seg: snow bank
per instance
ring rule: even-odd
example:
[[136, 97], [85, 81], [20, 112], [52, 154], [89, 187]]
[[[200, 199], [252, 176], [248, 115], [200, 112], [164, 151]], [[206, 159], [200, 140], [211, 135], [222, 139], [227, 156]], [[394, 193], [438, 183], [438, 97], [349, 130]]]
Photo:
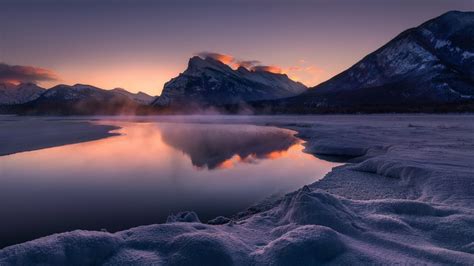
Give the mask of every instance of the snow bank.
[[[471, 265], [474, 261], [474, 187], [473, 142], [474, 116], [370, 116], [340, 117], [304, 117], [304, 126], [292, 125], [314, 150], [323, 150], [340, 155], [359, 156], [357, 162], [335, 168], [324, 179], [277, 199], [267, 201], [231, 218], [219, 217], [207, 224], [201, 223], [196, 212], [185, 212], [170, 216], [166, 224], [142, 226], [115, 233], [76, 231], [50, 236], [0, 250], [0, 265], [85, 265], [89, 264], [124, 265], [160, 264], [167, 265], [290, 265], [339, 264], [428, 264]], [[318, 136], [318, 141], [314, 143], [314, 136]]]
[[0, 156], [5, 155], [28, 151], [53, 147], [64, 145], [96, 140], [117, 135], [119, 134], [110, 132], [119, 128], [112, 126], [95, 124], [83, 121], [66, 121], [62, 118], [51, 118], [0, 116]]
[[471, 210], [462, 210], [443, 205], [434, 205], [419, 201], [390, 199], [365, 201], [350, 200], [316, 189], [305, 188], [292, 195], [288, 195], [273, 208], [246, 219], [221, 225], [209, 225], [191, 221], [138, 227], [113, 234], [102, 232], [76, 231], [50, 236], [19, 245], [8, 247], [0, 251], [0, 265], [29, 265], [33, 264], [76, 265], [101, 264], [106, 265], [160, 263], [171, 265], [306, 265], [322, 263], [348, 264], [361, 263], [396, 263], [394, 262], [468, 264], [473, 262], [474, 214]]

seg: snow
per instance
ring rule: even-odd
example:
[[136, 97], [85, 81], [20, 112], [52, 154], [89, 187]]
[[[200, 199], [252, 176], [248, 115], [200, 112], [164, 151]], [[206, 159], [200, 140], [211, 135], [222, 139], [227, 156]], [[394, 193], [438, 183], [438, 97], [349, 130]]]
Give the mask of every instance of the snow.
[[70, 144], [100, 139], [105, 137], [118, 135], [110, 132], [118, 128], [114, 126], [97, 125], [82, 121], [65, 121], [61, 118], [57, 119], [51, 118], [36, 118], [30, 117], [18, 118], [14, 116], [0, 116], [0, 156], [21, 152]]
[[0, 250], [0, 265], [52, 264], [57, 265], [82, 265], [86, 264], [123, 265], [161, 264], [167, 265], [310, 265], [326, 263], [339, 265], [396, 264], [445, 264], [472, 265], [474, 258], [474, 144], [474, 115], [370, 115], [366, 116], [336, 116], [216, 117], [150, 117], [143, 120], [179, 120], [184, 122], [272, 124], [298, 131], [298, 136], [306, 141], [306, 151], [317, 155], [347, 157], [351, 163], [335, 168], [323, 179], [282, 197], [265, 201], [232, 218], [220, 217], [210, 224], [201, 223], [195, 212], [185, 212], [171, 215], [167, 223], [142, 226], [114, 233], [83, 231], [75, 231], [49, 236]]
[[403, 39], [396, 41], [393, 45], [389, 46], [384, 49], [377, 55], [377, 59], [380, 65], [385, 66], [384, 72], [387, 76], [391, 77], [392, 76], [405, 74], [420, 67], [420, 65], [430, 63], [436, 61], [436, 57], [420, 45], [415, 41], [409, 38], [403, 38]]
[[447, 40], [436, 40], [435, 47], [437, 49], [447, 46], [450, 46], [451, 45], [451, 41]]
[[464, 51], [462, 54], [462, 55], [463, 60], [470, 59], [468, 58], [474, 57], [474, 53], [468, 51]]
[[0, 83], [0, 105], [5, 105], [20, 104], [28, 102], [36, 99], [46, 90], [34, 84], [30, 83], [22, 83], [17, 85], [6, 83]]

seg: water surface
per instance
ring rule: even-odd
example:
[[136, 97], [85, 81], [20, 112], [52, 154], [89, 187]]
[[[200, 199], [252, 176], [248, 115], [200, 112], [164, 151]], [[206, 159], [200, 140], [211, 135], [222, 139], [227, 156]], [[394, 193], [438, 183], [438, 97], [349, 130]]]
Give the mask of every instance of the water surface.
[[116, 231], [140, 225], [164, 222], [169, 214], [185, 210], [195, 210], [203, 222], [219, 215], [230, 216], [272, 195], [286, 193], [322, 178], [335, 164], [321, 160], [302, 152], [302, 141], [296, 138], [293, 131], [278, 128], [248, 125], [149, 122], [145, 123], [112, 121], [100, 121], [97, 123], [117, 125], [122, 128], [116, 131], [122, 135], [94, 141], [14, 154], [0, 157], [0, 214], [0, 245], [4, 246], [21, 242], [57, 232], [83, 229]]

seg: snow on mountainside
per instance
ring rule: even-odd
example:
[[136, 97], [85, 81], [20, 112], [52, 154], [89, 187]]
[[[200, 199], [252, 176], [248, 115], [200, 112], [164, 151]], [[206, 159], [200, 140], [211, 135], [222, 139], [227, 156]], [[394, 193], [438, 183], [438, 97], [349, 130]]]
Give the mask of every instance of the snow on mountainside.
[[278, 74], [262, 71], [249, 71], [241, 66], [238, 70], [234, 70], [227, 65], [211, 58], [202, 59], [196, 55], [189, 60], [188, 67], [185, 71], [165, 84], [162, 94], [152, 104], [156, 106], [178, 106], [191, 103], [199, 105], [204, 104], [214, 105], [236, 103], [255, 100], [276, 99], [294, 96], [306, 90], [306, 88], [303, 84], [290, 80], [286, 74]]
[[0, 105], [9, 105], [20, 104], [34, 100], [38, 98], [45, 90], [45, 89], [38, 86], [32, 83], [22, 83], [17, 85], [9, 83], [0, 83]]
[[[62, 100], [67, 101], [78, 100], [88, 98], [93, 98], [99, 100], [105, 100], [116, 95], [112, 92], [98, 88], [93, 86], [80, 84], [77, 84], [72, 86], [64, 85], [58, 85], [48, 90], [38, 98], [39, 101], [50, 100]], [[125, 97], [126, 96], [120, 96]]]
[[474, 99], [474, 12], [465, 12], [451, 11], [429, 21], [415, 28], [410, 29], [402, 33], [385, 45], [367, 56], [350, 68], [329, 80], [288, 101], [293, 106], [303, 105], [307, 108], [314, 109], [333, 106], [345, 107], [352, 106], [381, 105], [396, 105], [430, 103], [450, 103]]
[[0, 83], [0, 105], [8, 105], [23, 104], [35, 100], [45, 100], [70, 101], [90, 98], [98, 100], [105, 100], [105, 101], [116, 98], [127, 99], [132, 100], [139, 104], [148, 105], [156, 98], [154, 97], [142, 92], [136, 93], [132, 93], [120, 88], [116, 88], [112, 90], [105, 90], [89, 85], [77, 84], [72, 86], [66, 85], [58, 85], [49, 89], [42, 88], [33, 83], [22, 83], [18, 85], [10, 83]]
[[117, 92], [117, 90], [105, 90], [89, 85], [77, 84], [72, 86], [66, 85], [59, 85], [47, 90], [35, 100], [25, 103], [19, 107], [20, 113], [35, 114], [82, 114], [86, 115], [99, 114], [116, 114], [125, 113], [130, 114], [137, 110], [139, 106], [144, 105], [142, 101], [134, 98], [136, 96], [140, 97], [142, 95], [136, 95], [131, 93]]

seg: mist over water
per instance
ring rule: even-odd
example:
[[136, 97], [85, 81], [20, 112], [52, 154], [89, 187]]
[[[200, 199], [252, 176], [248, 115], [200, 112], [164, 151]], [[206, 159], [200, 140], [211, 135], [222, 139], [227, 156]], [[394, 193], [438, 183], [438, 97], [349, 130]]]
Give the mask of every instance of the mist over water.
[[157, 122], [96, 121], [102, 124], [109, 124], [121, 127], [119, 136], [88, 142], [16, 154], [0, 157], [0, 211], [3, 217], [0, 221], [0, 246], [14, 244], [52, 233], [80, 229], [115, 231], [141, 225], [164, 222], [169, 214], [187, 210], [195, 210], [203, 222], [220, 215], [230, 216], [272, 195], [286, 193], [322, 178], [335, 164], [321, 160], [302, 152], [303, 146], [290, 130], [264, 126]]

